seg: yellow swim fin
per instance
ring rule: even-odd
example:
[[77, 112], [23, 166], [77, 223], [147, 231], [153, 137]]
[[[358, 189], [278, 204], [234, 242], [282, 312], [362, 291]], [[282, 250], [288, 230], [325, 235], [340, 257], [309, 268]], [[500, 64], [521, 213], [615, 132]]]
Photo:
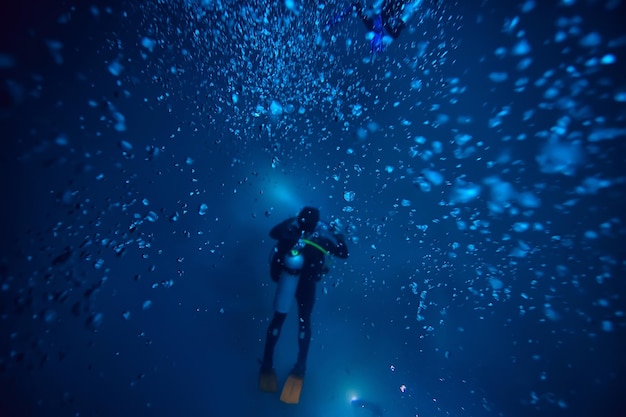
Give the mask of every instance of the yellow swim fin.
[[277, 379], [276, 375], [274, 371], [270, 371], [268, 372], [262, 372], [259, 377], [259, 389], [264, 392], [277, 392]]
[[302, 388], [303, 382], [303, 377], [291, 374], [288, 378], [283, 388], [280, 399], [283, 402], [289, 404], [298, 404]]

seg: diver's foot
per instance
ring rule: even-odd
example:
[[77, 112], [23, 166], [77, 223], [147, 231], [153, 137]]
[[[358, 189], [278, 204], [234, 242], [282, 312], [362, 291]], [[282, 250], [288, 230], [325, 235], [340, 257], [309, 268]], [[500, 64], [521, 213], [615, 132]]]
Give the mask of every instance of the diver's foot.
[[261, 374], [274, 372], [273, 365], [273, 364], [268, 361], [269, 362], [261, 362], [260, 372]]
[[264, 392], [277, 392], [277, 379], [276, 374], [273, 369], [268, 370], [270, 371], [265, 371], [261, 370], [259, 377], [259, 389]]
[[299, 376], [297, 377], [304, 378], [304, 376], [306, 369], [305, 365], [297, 363], [296, 364], [290, 373], [290, 375]]

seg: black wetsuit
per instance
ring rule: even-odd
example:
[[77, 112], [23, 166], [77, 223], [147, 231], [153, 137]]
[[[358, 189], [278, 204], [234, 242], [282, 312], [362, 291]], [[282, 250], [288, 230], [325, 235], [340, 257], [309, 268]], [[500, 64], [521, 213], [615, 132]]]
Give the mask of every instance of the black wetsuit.
[[[316, 283], [319, 282], [325, 270], [325, 254], [319, 249], [312, 245], [307, 244], [300, 250], [305, 260], [301, 270], [295, 296], [298, 305], [299, 325], [298, 337], [299, 349], [297, 362], [292, 373], [304, 375], [311, 336], [310, 320], [315, 298]], [[273, 281], [278, 282], [281, 272], [286, 268], [284, 264], [284, 257], [294, 246], [303, 235], [295, 217], [286, 220], [274, 227], [270, 232], [270, 237], [278, 241], [277, 247], [270, 266], [270, 274]], [[348, 258], [348, 250], [343, 235], [336, 233], [332, 233], [329, 227], [323, 222], [318, 222], [314, 232], [303, 237], [315, 243], [333, 255], [343, 259]], [[286, 313], [275, 312], [267, 331], [267, 335], [261, 372], [269, 372], [273, 367], [273, 356], [274, 348], [278, 340], [282, 326], [286, 317]]]

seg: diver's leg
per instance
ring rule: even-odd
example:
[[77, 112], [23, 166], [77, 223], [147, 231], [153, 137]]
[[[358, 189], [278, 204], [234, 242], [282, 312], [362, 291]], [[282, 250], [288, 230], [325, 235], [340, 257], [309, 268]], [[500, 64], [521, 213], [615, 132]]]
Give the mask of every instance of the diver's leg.
[[298, 337], [298, 344], [299, 348], [297, 361], [292, 373], [297, 375], [304, 376], [311, 338], [311, 315], [315, 299], [315, 292], [316, 284], [312, 280], [311, 282], [302, 283], [298, 288], [296, 296], [298, 303], [299, 322]]
[[363, 8], [360, 2], [353, 2], [344, 8], [341, 12], [336, 15], [326, 24], [325, 29], [328, 30], [336, 24], [343, 20], [346, 17], [355, 12], [357, 13], [362, 20], [365, 16], [363, 12]]
[[366, 13], [365, 12], [361, 4], [359, 3], [355, 3], [355, 10], [358, 16], [359, 17], [366, 27], [366, 29], [370, 32], [374, 30], [374, 22], [373, 18]]
[[410, 4], [405, 5], [402, 1], [398, 2], [390, 1], [384, 5], [381, 15], [383, 20], [384, 27], [388, 35], [395, 39], [399, 37], [400, 33], [406, 25], [406, 21], [404, 19], [407, 9], [411, 8]]
[[261, 367], [261, 372], [270, 372], [273, 368], [273, 359], [274, 349], [280, 335], [281, 329], [287, 315], [286, 313], [275, 312], [273, 317], [267, 330], [265, 346], [262, 364]]
[[404, 21], [400, 20], [399, 19], [399, 23], [395, 26], [393, 27], [385, 26], [385, 28], [387, 32], [393, 39], [397, 39], [399, 37], [400, 33], [405, 27], [406, 25]]
[[421, 6], [422, 0], [413, 0], [404, 5], [401, 15], [401, 19], [404, 24], [408, 23], [408, 22], [414, 14]]

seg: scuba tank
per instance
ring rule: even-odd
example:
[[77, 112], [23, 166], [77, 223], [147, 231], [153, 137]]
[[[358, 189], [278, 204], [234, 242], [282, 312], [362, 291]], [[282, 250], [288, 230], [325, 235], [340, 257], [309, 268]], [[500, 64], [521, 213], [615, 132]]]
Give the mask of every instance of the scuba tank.
[[[301, 273], [305, 260], [302, 251], [306, 246], [312, 247], [319, 251], [323, 254], [322, 269], [321, 273], [324, 274], [328, 272], [332, 266], [333, 258], [330, 252], [314, 241], [321, 237], [336, 244], [336, 238], [332, 233], [328, 225], [322, 222], [318, 222], [315, 232], [309, 236], [305, 236], [303, 232], [301, 237], [288, 252], [284, 254], [281, 262], [282, 266], [277, 283], [278, 285], [274, 300], [274, 310], [281, 313], [287, 313], [290, 309], [294, 299]], [[276, 249], [272, 252], [276, 256]]]
[[299, 273], [302, 268], [304, 264], [304, 257], [301, 252], [301, 249], [295, 246], [284, 256], [284, 265], [288, 270]]
[[302, 251], [306, 243], [301, 238], [284, 257], [283, 262], [284, 267], [280, 274], [274, 300], [274, 310], [280, 313], [288, 313], [294, 300], [300, 276], [301, 270], [304, 264], [304, 258]]

